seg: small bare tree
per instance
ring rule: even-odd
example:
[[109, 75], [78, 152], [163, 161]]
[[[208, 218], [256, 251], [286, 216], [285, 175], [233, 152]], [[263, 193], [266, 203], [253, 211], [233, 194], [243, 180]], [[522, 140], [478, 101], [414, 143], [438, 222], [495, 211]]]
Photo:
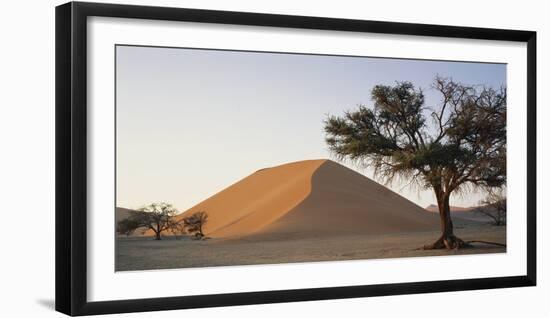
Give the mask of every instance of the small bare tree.
[[187, 233], [187, 231], [184, 224], [180, 222], [174, 222], [173, 226], [170, 228], [170, 232], [173, 234], [176, 239], [179, 239], [181, 235], [182, 236]]
[[183, 218], [184, 225], [187, 229], [189, 233], [195, 233], [195, 238], [202, 239], [204, 236], [203, 229], [205, 225], [208, 221], [208, 214], [204, 211], [198, 211], [187, 217]]
[[480, 202], [481, 206], [476, 209], [476, 212], [482, 215], [489, 217], [494, 225], [501, 226], [506, 224], [506, 209], [507, 211], [506, 202], [507, 202], [505, 193], [503, 189], [497, 189], [493, 191], [490, 191], [485, 199]]

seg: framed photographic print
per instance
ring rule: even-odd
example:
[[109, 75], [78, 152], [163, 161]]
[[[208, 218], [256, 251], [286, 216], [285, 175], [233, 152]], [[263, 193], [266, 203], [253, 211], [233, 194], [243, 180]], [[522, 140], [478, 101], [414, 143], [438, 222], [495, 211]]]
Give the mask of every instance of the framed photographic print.
[[528, 286], [536, 284], [536, 133], [536, 32], [175, 8], [70, 2], [56, 8], [56, 310], [71, 315], [84, 315], [434, 292]]

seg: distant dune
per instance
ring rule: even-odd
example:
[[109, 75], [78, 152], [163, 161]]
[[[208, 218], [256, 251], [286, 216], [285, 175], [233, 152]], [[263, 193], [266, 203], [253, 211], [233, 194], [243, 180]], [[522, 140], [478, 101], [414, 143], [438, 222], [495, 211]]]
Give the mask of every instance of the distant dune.
[[[450, 208], [451, 214], [453, 221], [472, 223], [472, 222], [477, 223], [491, 223], [493, 220], [489, 217], [485, 215], [479, 213], [480, 208], [487, 208], [487, 206], [483, 206], [461, 207], [451, 206]], [[433, 204], [426, 207], [426, 210], [437, 215], [439, 212], [437, 205]]]
[[[450, 211], [453, 212], [472, 212], [478, 207], [464, 207], [450, 206]], [[426, 210], [430, 212], [434, 212], [439, 213], [439, 209], [437, 205], [433, 204], [432, 204], [427, 207], [426, 206]]]
[[268, 235], [274, 237], [296, 235], [310, 237], [349, 234], [381, 234], [403, 232], [428, 231], [438, 229], [439, 224], [438, 217], [385, 187], [356, 172], [330, 160], [307, 160], [259, 170], [200, 203], [181, 214], [179, 218], [197, 211], [206, 211], [209, 216], [209, 221], [205, 228], [206, 235], [213, 237], [235, 237], [253, 235]]

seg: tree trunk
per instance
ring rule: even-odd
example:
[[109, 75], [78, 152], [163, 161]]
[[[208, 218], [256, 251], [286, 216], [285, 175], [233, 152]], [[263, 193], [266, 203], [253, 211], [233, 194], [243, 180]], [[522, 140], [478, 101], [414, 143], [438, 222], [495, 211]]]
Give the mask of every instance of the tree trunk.
[[453, 225], [450, 212], [450, 206], [449, 201], [450, 197], [450, 193], [440, 192], [436, 191], [436, 195], [437, 199], [440, 218], [440, 226], [442, 235], [437, 241], [432, 244], [424, 246], [424, 249], [456, 249], [469, 246], [469, 245], [461, 239], [455, 236], [453, 232]]
[[161, 232], [159, 224], [157, 224], [157, 230], [155, 232], [155, 240], [161, 240]]
[[449, 237], [454, 235], [453, 230], [453, 224], [451, 218], [450, 212], [450, 208], [449, 195], [443, 194], [443, 198], [439, 199], [438, 202], [440, 218], [442, 237]]

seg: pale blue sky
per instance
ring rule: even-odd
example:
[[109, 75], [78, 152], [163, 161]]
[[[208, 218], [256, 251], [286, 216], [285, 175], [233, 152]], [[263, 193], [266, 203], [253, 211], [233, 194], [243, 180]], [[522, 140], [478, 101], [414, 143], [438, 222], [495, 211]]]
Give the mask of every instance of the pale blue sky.
[[[410, 81], [424, 90], [427, 106], [439, 106], [440, 96], [430, 87], [436, 74], [466, 83], [499, 87], [506, 84], [506, 65], [498, 64], [430, 61], [355, 57], [286, 54], [124, 46], [117, 46], [117, 206], [136, 208], [148, 203], [160, 201], [172, 202], [179, 210], [184, 210], [261, 168], [307, 159], [332, 158], [324, 141], [323, 121], [327, 114], [338, 115], [361, 104], [371, 106], [370, 89], [378, 84], [392, 85], [397, 81]], [[395, 182], [390, 188], [423, 207], [435, 202], [431, 191], [410, 190]], [[476, 205], [482, 194], [474, 193], [452, 198], [452, 205], [465, 206]], [[371, 172], [346, 164], [351, 168], [372, 178]]]

